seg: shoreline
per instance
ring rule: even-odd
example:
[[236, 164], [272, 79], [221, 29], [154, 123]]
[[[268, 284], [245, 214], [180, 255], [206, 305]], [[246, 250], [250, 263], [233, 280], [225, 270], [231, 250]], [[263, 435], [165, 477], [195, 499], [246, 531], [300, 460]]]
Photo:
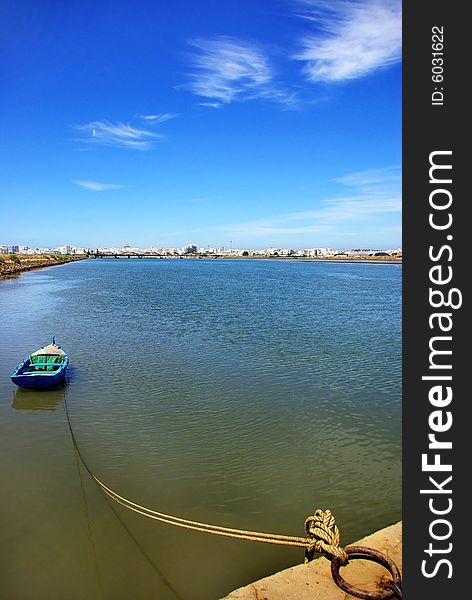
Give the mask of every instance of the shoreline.
[[389, 259], [381, 258], [377, 259], [370, 257], [365, 259], [357, 257], [350, 258], [346, 257], [340, 258], [303, 258], [299, 260], [306, 261], [335, 262], [344, 263], [357, 263], [380, 264], [402, 264], [402, 258], [396, 258]]
[[8, 255], [1, 255], [3, 259], [0, 263], [0, 281], [17, 277], [22, 273], [28, 271], [40, 269], [52, 266], [60, 265], [85, 259], [89, 257], [83, 256], [64, 255], [42, 256], [35, 255], [24, 257], [18, 257], [18, 261], [11, 260]]
[[299, 262], [315, 262], [338, 263], [342, 263], [346, 264], [353, 263], [382, 264], [402, 264], [402, 259], [400, 258], [385, 259], [384, 257], [378, 259], [371, 257], [366, 258], [356, 257], [334, 257], [330, 258], [326, 257], [321, 258], [315, 257], [295, 257], [253, 256], [249, 257], [233, 256], [219, 256], [215, 257], [182, 257], [185, 258], [205, 258], [209, 259], [216, 258], [225, 260], [229, 260], [233, 259], [238, 260], [273, 260]]
[[335, 256], [331, 257], [306, 257], [284, 256], [267, 256], [263, 255], [241, 256], [215, 255], [203, 255], [199, 254], [179, 255], [127, 255], [129, 254], [122, 255], [106, 254], [104, 255], [92, 255], [88, 257], [94, 260], [101, 259], [164, 259], [177, 260], [181, 259], [190, 260], [213, 260], [217, 259], [226, 260], [273, 260], [299, 262], [326, 262], [349, 263], [388, 264], [402, 264], [402, 257], [374, 257], [370, 256], [364, 257]]

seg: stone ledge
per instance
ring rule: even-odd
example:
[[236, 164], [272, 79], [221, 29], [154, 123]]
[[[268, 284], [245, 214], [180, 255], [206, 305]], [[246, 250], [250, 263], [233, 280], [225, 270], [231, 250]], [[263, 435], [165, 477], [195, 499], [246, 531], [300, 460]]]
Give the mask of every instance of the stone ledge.
[[[330, 563], [326, 558], [321, 557], [309, 563], [297, 565], [233, 591], [225, 599], [230, 600], [349, 600], [354, 597], [337, 587], [331, 578]], [[360, 545], [369, 546], [384, 553], [394, 561], [401, 572], [402, 568], [402, 521], [378, 531], [350, 545]], [[346, 581], [360, 588], [371, 591], [378, 589], [376, 584], [383, 578], [388, 577], [388, 572], [382, 567], [370, 561], [355, 560], [342, 569], [341, 574]]]

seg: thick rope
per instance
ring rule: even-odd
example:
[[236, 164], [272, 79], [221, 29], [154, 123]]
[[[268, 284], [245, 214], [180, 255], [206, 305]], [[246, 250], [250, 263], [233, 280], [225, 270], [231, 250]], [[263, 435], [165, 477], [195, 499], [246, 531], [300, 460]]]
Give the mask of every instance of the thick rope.
[[[308, 537], [291, 536], [225, 527], [186, 519], [153, 510], [136, 503], [122, 496], [103, 483], [89, 468], [80, 451], [71, 424], [66, 399], [64, 395], [64, 404], [68, 425], [75, 450], [83, 465], [92, 478], [102, 490], [106, 494], [117, 503], [129, 510], [155, 520], [183, 528], [236, 539], [248, 540], [279, 545], [304, 548], [310, 552], [316, 551], [324, 553], [331, 557], [339, 555], [339, 551], [344, 552], [338, 547], [339, 541], [339, 532], [334, 522], [334, 518], [329, 511], [324, 512], [320, 510], [315, 511], [315, 515], [306, 520], [305, 527]], [[329, 519], [325, 522], [316, 515], [329, 515]], [[334, 538], [330, 531], [336, 531]]]
[[342, 564], [346, 564], [348, 560], [348, 556], [340, 545], [340, 533], [335, 521], [334, 517], [329, 510], [324, 511], [320, 509], [316, 509], [313, 516], [308, 517], [305, 522], [305, 531], [312, 539], [308, 552], [311, 553], [314, 551], [325, 554], [329, 558], [338, 557]]

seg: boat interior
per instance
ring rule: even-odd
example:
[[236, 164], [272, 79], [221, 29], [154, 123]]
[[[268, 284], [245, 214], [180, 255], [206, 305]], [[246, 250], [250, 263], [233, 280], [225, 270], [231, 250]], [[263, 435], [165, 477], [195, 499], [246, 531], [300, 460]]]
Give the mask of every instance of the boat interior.
[[36, 374], [39, 372], [49, 372], [59, 370], [66, 360], [66, 355], [31, 355], [25, 366], [24, 374]]

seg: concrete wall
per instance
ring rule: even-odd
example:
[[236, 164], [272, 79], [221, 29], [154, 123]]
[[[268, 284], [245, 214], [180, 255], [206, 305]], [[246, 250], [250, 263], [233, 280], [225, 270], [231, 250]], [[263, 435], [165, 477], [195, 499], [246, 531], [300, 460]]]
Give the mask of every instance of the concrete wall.
[[[255, 582], [231, 592], [225, 599], [230, 600], [349, 600], [354, 597], [339, 589], [332, 579], [330, 569], [330, 561], [322, 557], [307, 564], [301, 564]], [[384, 553], [392, 559], [402, 572], [402, 523], [399, 522], [349, 545], [362, 545], [371, 547]], [[353, 560], [345, 567], [341, 568], [340, 573], [345, 580], [355, 586], [370, 591], [378, 591], [377, 583], [383, 578], [388, 579], [390, 575], [386, 569], [370, 561], [358, 560]]]

